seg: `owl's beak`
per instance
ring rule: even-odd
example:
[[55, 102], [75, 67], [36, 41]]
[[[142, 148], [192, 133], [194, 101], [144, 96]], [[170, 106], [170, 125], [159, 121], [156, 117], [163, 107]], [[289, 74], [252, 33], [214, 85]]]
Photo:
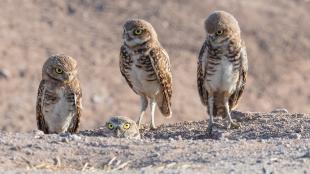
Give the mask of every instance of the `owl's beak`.
[[115, 136], [117, 137], [121, 137], [122, 134], [119, 127], [117, 127], [115, 131]]
[[216, 38], [214, 34], [213, 34], [209, 36], [211, 37], [210, 38], [212, 42], [214, 42]]
[[125, 34], [125, 39], [128, 41], [134, 40], [133, 39], [127, 31]]
[[72, 81], [74, 78], [74, 74], [72, 73], [70, 73], [66, 75], [65, 78], [66, 81]]

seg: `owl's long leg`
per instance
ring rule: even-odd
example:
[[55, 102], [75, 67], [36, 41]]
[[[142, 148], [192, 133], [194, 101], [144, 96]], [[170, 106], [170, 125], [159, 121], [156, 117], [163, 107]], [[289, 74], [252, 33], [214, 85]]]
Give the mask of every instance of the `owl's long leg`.
[[155, 114], [156, 102], [155, 98], [153, 99], [151, 99], [151, 129], [156, 129], [155, 122]]
[[228, 99], [229, 101], [228, 97], [225, 97], [224, 101], [225, 103], [225, 113], [228, 119], [228, 123], [229, 122], [227, 127], [228, 129], [232, 128], [233, 129], [237, 129], [241, 127], [242, 126], [238, 123], [233, 122], [232, 118], [231, 117], [229, 106]]
[[212, 130], [214, 126], [220, 128], [224, 127], [223, 126], [222, 124], [214, 122], [214, 106], [215, 108], [214, 101], [214, 96], [210, 96], [208, 99], [208, 112], [210, 119], [209, 117], [208, 130], [208, 134], [210, 135], [212, 134]]
[[210, 136], [212, 132], [212, 128], [214, 124], [213, 114], [214, 106], [214, 98], [213, 96], [209, 96], [208, 101], [208, 112], [209, 116], [208, 129], [208, 133]]
[[148, 105], [148, 101], [146, 97], [145, 96], [141, 96], [141, 100], [140, 98], [141, 104], [141, 111], [138, 122], [138, 125], [139, 129], [142, 121], [143, 116], [145, 115], [145, 111], [146, 111]]

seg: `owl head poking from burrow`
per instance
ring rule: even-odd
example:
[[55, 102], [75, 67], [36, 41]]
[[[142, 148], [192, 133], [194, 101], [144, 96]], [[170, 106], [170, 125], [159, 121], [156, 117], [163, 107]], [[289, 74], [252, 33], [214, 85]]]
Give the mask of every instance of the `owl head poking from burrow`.
[[111, 117], [109, 121], [107, 121], [106, 126], [110, 132], [113, 137], [122, 138], [132, 138], [139, 139], [140, 137], [139, 129], [136, 123], [131, 119], [127, 117], [121, 116], [113, 116], [115, 117]]

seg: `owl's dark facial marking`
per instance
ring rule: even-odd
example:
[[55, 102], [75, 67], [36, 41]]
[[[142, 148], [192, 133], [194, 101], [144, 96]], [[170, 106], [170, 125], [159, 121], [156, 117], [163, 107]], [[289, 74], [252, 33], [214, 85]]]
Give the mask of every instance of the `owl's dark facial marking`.
[[128, 29], [130, 30], [125, 29], [124, 32], [124, 40], [127, 45], [132, 46], [137, 46], [145, 43], [149, 41], [151, 37], [149, 32], [145, 29], [141, 28], [134, 28], [132, 29]]
[[151, 40], [152, 40], [153, 37], [157, 37], [158, 36], [153, 36], [155, 32], [151, 24], [143, 20], [135, 19], [134, 20], [130, 20], [125, 23], [123, 29], [124, 27], [123, 35], [123, 39], [126, 44], [131, 47], [139, 46], [140, 45], [146, 43]]
[[73, 58], [66, 56], [60, 55], [62, 56], [53, 56], [49, 58], [46, 62], [43, 67], [43, 77], [48, 77], [54, 80], [60, 81], [63, 82], [69, 82], [73, 80], [77, 75], [77, 64], [75, 60]]
[[139, 135], [139, 131], [137, 128], [137, 126], [134, 121], [126, 117], [118, 116], [114, 116], [116, 117], [112, 117], [106, 124], [106, 126], [112, 134], [113, 137], [122, 138], [130, 138], [134, 136], [135, 135]]
[[240, 29], [237, 20], [230, 14], [226, 12], [222, 11], [215, 11], [206, 19], [205, 24], [205, 28], [209, 37], [213, 43], [218, 44], [222, 43], [227, 40], [237, 35], [240, 35]]

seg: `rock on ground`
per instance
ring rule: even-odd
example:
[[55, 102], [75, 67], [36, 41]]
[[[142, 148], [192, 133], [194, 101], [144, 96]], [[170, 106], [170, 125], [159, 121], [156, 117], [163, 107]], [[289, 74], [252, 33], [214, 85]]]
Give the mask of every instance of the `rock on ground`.
[[146, 128], [141, 132], [144, 137], [140, 140], [120, 139], [101, 136], [103, 129], [84, 131], [76, 134], [45, 135], [38, 131], [31, 133], [14, 133], [0, 132], [0, 173], [9, 173], [29, 172], [38, 173], [100, 173], [104, 172], [113, 173], [227, 173], [299, 173], [310, 172], [310, 115], [304, 114], [245, 113], [233, 112], [233, 117], [243, 125], [241, 129], [234, 130], [216, 129], [213, 136], [206, 136], [205, 131], [207, 127], [206, 121], [177, 123], [170, 125], [162, 125], [157, 129], [153, 131]]

